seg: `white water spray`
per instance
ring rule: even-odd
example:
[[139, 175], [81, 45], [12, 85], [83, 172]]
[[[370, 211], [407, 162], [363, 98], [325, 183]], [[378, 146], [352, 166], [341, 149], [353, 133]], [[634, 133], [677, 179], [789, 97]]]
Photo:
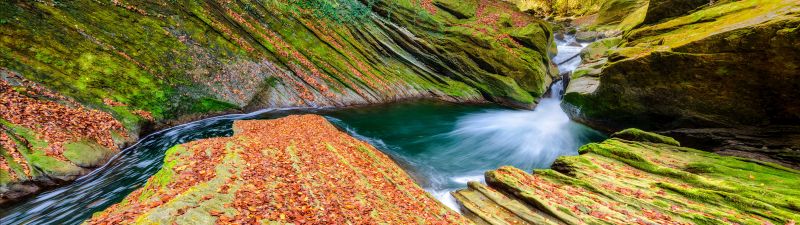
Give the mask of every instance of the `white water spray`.
[[[458, 210], [458, 203], [449, 193], [463, 187], [470, 181], [483, 181], [483, 172], [504, 165], [510, 165], [528, 171], [537, 168], [548, 168], [557, 157], [565, 155], [576, 155], [578, 147], [587, 141], [589, 135], [596, 135], [581, 125], [571, 121], [560, 105], [564, 86], [561, 80], [552, 85], [549, 96], [542, 99], [533, 111], [521, 110], [493, 110], [467, 115], [458, 119], [455, 130], [445, 134], [445, 140], [458, 140], [451, 143], [444, 143], [429, 156], [433, 161], [444, 162], [429, 174], [432, 187], [426, 188], [438, 199], [452, 208]], [[558, 42], [558, 53], [553, 62], [560, 63], [559, 68], [562, 72], [572, 72], [582, 61], [578, 55], [585, 44], [569, 46], [568, 42]]]

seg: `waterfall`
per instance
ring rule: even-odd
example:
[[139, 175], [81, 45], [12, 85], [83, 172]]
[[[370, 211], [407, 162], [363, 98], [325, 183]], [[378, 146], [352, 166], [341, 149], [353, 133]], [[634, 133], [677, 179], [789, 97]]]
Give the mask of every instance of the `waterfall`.
[[[483, 172], [505, 165], [511, 165], [527, 171], [537, 168], [548, 168], [561, 155], [577, 155], [577, 149], [599, 134], [596, 132], [570, 120], [560, 105], [566, 84], [562, 79], [551, 84], [550, 94], [541, 99], [534, 110], [489, 110], [460, 117], [457, 121], [454, 130], [439, 137], [431, 138], [438, 140], [446, 140], [424, 157], [437, 164], [433, 171], [426, 171], [431, 183], [427, 189], [441, 201], [452, 208], [457, 209], [457, 203], [449, 193], [465, 186], [469, 180], [483, 180]], [[553, 60], [560, 63], [559, 68], [562, 73], [570, 73], [581, 63], [580, 52], [587, 44], [579, 44], [573, 41], [558, 42], [558, 54]]]

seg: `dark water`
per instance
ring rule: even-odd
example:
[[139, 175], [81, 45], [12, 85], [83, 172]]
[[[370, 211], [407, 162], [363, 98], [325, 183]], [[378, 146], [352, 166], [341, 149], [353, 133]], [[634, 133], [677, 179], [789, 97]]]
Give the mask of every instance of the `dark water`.
[[[231, 127], [232, 121], [243, 119], [265, 119], [281, 117], [289, 114], [314, 113], [324, 115], [327, 119], [355, 137], [369, 142], [393, 158], [414, 177], [420, 185], [444, 203], [452, 207], [456, 204], [449, 192], [465, 187], [467, 182], [473, 180], [483, 181], [482, 172], [506, 165], [512, 165], [525, 170], [548, 167], [556, 157], [563, 155], [575, 155], [580, 145], [604, 138], [602, 134], [571, 121], [560, 107], [560, 95], [563, 85], [558, 81], [550, 90], [554, 95], [541, 100], [535, 110], [513, 110], [491, 105], [465, 105], [428, 101], [400, 103], [332, 111], [306, 110], [268, 110], [248, 114], [230, 115], [206, 119], [185, 124], [146, 136], [134, 145], [124, 150], [104, 166], [68, 185], [35, 196], [11, 207], [0, 209], [0, 225], [13, 224], [78, 224], [87, 219], [94, 213], [122, 200], [127, 194], [140, 187], [162, 167], [165, 150], [174, 145], [208, 137], [228, 136], [232, 134]], [[569, 47], [561, 40], [557, 59], [569, 59], [559, 66], [562, 72], [574, 69], [580, 62], [580, 58], [571, 57], [583, 47]]]

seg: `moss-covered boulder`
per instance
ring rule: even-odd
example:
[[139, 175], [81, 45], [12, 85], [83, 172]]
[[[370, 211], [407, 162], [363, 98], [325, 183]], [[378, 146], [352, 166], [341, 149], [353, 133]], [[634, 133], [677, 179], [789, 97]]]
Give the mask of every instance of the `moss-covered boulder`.
[[147, 181], [144, 187], [132, 193], [119, 203], [95, 215], [87, 224], [278, 224], [291, 223], [314, 224], [470, 224], [468, 220], [437, 201], [420, 187], [394, 162], [375, 148], [340, 131], [321, 116], [311, 115], [296, 115], [273, 120], [234, 121], [234, 136], [205, 139], [175, 146], [167, 151], [163, 168]]
[[619, 45], [603, 51], [602, 64], [592, 64], [591, 70], [573, 75], [574, 80], [567, 89], [564, 106], [574, 118], [601, 129], [618, 130], [627, 127], [639, 127], [645, 129], [672, 129], [682, 127], [726, 127], [788, 125], [797, 125], [800, 121], [800, 93], [796, 89], [800, 84], [800, 73], [796, 73], [800, 59], [800, 17], [798, 13], [800, 6], [796, 1], [770, 0], [766, 1], [734, 1], [700, 9], [688, 15], [641, 27], [627, 33]]
[[453, 194], [464, 206], [465, 215], [478, 221], [484, 221], [488, 224], [735, 224], [792, 224], [800, 219], [800, 192], [796, 187], [800, 182], [800, 171], [769, 163], [740, 158], [717, 155], [713, 153], [661, 143], [632, 141], [613, 138], [600, 143], [592, 143], [581, 147], [579, 156], [563, 156], [558, 158], [552, 169], [535, 170], [532, 174], [512, 167], [503, 167], [486, 173], [486, 185], [472, 182], [467, 189], [457, 191]]

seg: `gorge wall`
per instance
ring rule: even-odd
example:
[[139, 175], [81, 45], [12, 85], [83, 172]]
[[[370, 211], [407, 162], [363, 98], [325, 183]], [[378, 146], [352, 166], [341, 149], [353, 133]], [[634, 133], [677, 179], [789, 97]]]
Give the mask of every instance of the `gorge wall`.
[[[651, 1], [635, 13], [621, 19], [619, 24], [595, 25], [589, 29], [604, 30], [616, 29], [624, 33], [617, 37], [596, 42], [583, 51], [584, 64], [573, 73], [564, 100], [564, 106], [573, 118], [599, 129], [613, 131], [629, 127], [665, 131], [691, 146], [749, 157], [768, 159], [796, 166], [800, 158], [800, 143], [795, 141], [800, 123], [800, 101], [798, 64], [800, 59], [800, 5], [795, 1], [770, 0], [766, 1], [719, 1], [685, 9], [679, 7], [664, 13], [664, 7], [654, 7], [660, 4], [678, 3], [682, 1]], [[632, 26], [625, 22], [638, 21]], [[673, 12], [681, 8], [683, 13]]]

